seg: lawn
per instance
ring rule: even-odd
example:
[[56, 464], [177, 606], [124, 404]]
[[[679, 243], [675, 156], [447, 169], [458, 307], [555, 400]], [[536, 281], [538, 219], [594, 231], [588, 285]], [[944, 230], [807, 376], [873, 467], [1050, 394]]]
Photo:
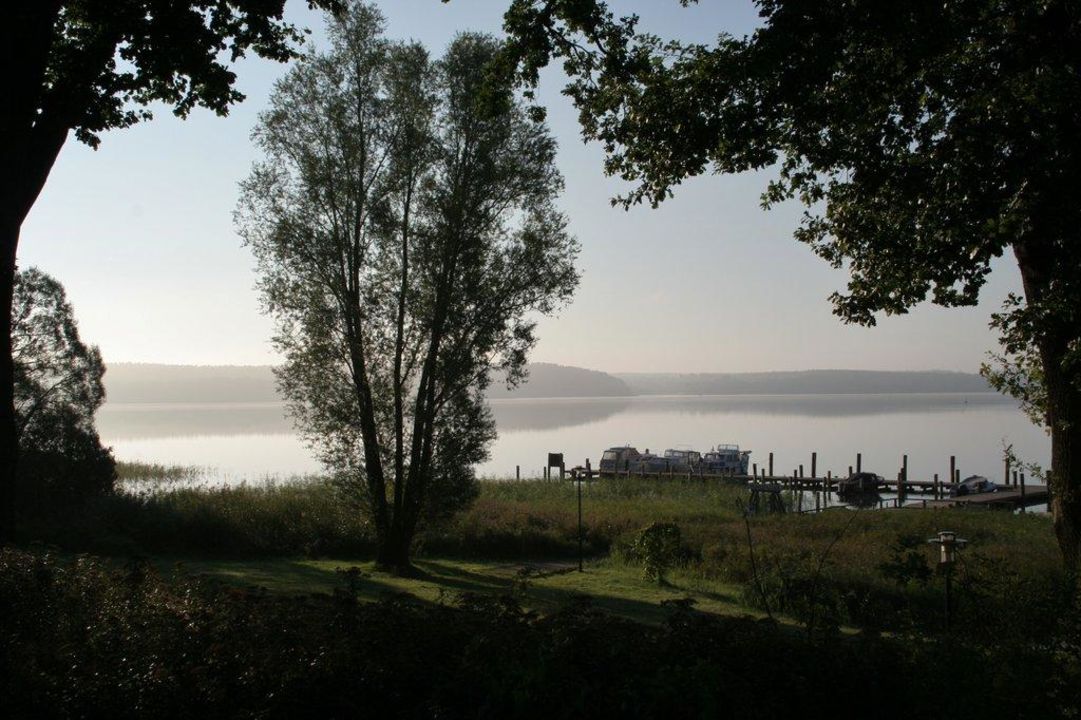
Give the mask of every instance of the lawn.
[[605, 559], [589, 561], [579, 573], [575, 562], [535, 563], [485, 562], [427, 558], [416, 561], [417, 575], [406, 578], [378, 571], [370, 561], [287, 559], [245, 561], [225, 560], [180, 561], [160, 559], [156, 561], [163, 574], [172, 571], [219, 580], [228, 585], [264, 588], [272, 592], [291, 594], [329, 593], [347, 589], [363, 601], [378, 601], [390, 593], [406, 593], [422, 601], [437, 603], [454, 602], [463, 594], [513, 595], [525, 608], [543, 613], [553, 612], [587, 595], [596, 607], [627, 619], [652, 623], [660, 622], [667, 614], [661, 602], [691, 598], [697, 610], [720, 615], [759, 615], [763, 613], [741, 604], [739, 586], [701, 579], [685, 571], [675, 570], [663, 585], [643, 578], [640, 568]]

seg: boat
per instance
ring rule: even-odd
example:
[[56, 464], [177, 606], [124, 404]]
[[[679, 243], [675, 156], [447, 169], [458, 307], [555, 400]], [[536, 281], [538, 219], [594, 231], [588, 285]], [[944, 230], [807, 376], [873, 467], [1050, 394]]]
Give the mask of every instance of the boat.
[[857, 472], [837, 481], [837, 494], [842, 497], [877, 494], [880, 486], [884, 482], [884, 478], [876, 474], [868, 472]]
[[716, 446], [702, 457], [701, 466], [702, 471], [706, 473], [731, 474], [748, 475], [751, 451], [741, 451], [738, 445], [722, 444]]
[[983, 476], [974, 475], [967, 477], [950, 490], [950, 497], [959, 497], [973, 494], [997, 492], [999, 487], [994, 482]]
[[601, 474], [611, 474], [636, 470], [641, 455], [636, 448], [629, 446], [617, 446], [605, 450], [602, 454], [598, 469]]
[[748, 475], [750, 451], [741, 451], [738, 445], [719, 445], [704, 454], [696, 450], [671, 448], [665, 450], [663, 455], [652, 454], [647, 448], [643, 453], [629, 445], [609, 447], [602, 453], [598, 468], [600, 475], [613, 475], [621, 473], [662, 474], [666, 473], [729, 474]]
[[700, 452], [692, 450], [680, 449], [666, 449], [664, 452], [664, 458], [667, 462], [667, 470], [672, 472], [681, 473], [697, 470], [702, 460], [702, 456]]

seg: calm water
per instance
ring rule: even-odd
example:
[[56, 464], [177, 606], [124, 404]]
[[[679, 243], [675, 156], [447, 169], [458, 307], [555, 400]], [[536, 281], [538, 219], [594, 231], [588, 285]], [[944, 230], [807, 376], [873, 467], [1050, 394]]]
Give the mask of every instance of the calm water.
[[[946, 474], [950, 455], [955, 455], [962, 475], [983, 474], [997, 480], [1002, 475], [1002, 442], [1012, 443], [1019, 458], [1047, 465], [1050, 453], [1050, 440], [1017, 409], [1015, 402], [993, 394], [733, 396], [494, 400], [491, 405], [500, 431], [488, 461], [477, 468], [483, 477], [512, 477], [518, 464], [524, 476], [539, 476], [547, 452], [564, 452], [568, 465], [583, 464], [587, 457], [595, 465], [602, 451], [611, 445], [629, 444], [656, 452], [675, 446], [706, 450], [716, 444], [737, 444], [752, 451], [751, 461], [765, 465], [769, 451], [774, 452], [776, 473], [790, 472], [802, 462], [809, 474], [811, 451], [817, 451], [819, 472], [845, 473], [861, 451], [864, 469], [894, 477], [906, 452], [909, 456], [910, 477], [914, 479]], [[120, 459], [208, 467], [210, 478], [230, 483], [320, 472], [318, 466], [277, 403], [223, 404], [106, 404], [98, 414], [99, 433]]]

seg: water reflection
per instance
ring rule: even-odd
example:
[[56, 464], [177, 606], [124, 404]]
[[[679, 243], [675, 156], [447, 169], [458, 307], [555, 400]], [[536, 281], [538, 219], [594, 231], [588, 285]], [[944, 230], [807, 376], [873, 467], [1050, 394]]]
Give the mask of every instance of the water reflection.
[[[1006, 438], [1024, 460], [1046, 464], [1050, 448], [1046, 435], [1031, 425], [1011, 400], [990, 393], [915, 395], [661, 396], [618, 398], [501, 399], [490, 402], [500, 435], [491, 448], [491, 458], [477, 470], [488, 477], [538, 476], [547, 452], [563, 452], [572, 466], [591, 458], [595, 464], [604, 448], [625, 443], [656, 451], [683, 446], [705, 451], [717, 443], [737, 443], [753, 452], [751, 460], [763, 467], [772, 451], [777, 472], [786, 474], [804, 464], [808, 471], [811, 451], [817, 452], [817, 471], [844, 474], [860, 452], [864, 468], [892, 478], [900, 466], [901, 454], [908, 454], [911, 478], [930, 478], [934, 472], [945, 476], [951, 454], [964, 475], [976, 473], [996, 478], [1001, 466], [1001, 444]], [[319, 472], [319, 467], [298, 437], [282, 403], [215, 404], [106, 404], [97, 416], [101, 436], [122, 459], [215, 467], [228, 477], [257, 479], [270, 475]]]
[[724, 414], [758, 414], [815, 417], [840, 417], [882, 415], [901, 413], [940, 413], [964, 411], [970, 408], [974, 409], [1015, 405], [1015, 401], [994, 393], [970, 394], [924, 394], [778, 395], [684, 396], [656, 396], [631, 398], [635, 408], [660, 413], [699, 414], [707, 415]]
[[[491, 401], [490, 405], [499, 430], [505, 432], [568, 428], [601, 421], [624, 412], [691, 415], [780, 415], [802, 417], [840, 417], [886, 415], [900, 413], [952, 413], [1013, 405], [1013, 401], [993, 393], [976, 394], [701, 396], [659, 396], [611, 398], [501, 399]], [[282, 403], [170, 403], [166, 404], [108, 403], [98, 412], [97, 423], [101, 437], [114, 440], [215, 435], [258, 435], [292, 433], [295, 429]]]
[[154, 438], [233, 435], [266, 435], [292, 433], [294, 429], [282, 403], [212, 403], [170, 404], [108, 403], [101, 408], [96, 419], [99, 434], [107, 441]]
[[634, 399], [630, 398], [561, 398], [555, 399], [494, 400], [489, 403], [499, 432], [510, 432], [567, 428], [600, 421], [627, 410]]

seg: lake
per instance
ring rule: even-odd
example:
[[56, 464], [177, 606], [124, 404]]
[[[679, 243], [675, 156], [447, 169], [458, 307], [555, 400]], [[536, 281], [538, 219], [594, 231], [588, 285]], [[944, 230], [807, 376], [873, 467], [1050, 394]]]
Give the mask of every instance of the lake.
[[[564, 452], [568, 466], [583, 464], [588, 457], [595, 466], [605, 447], [627, 444], [656, 452], [685, 447], [704, 451], [717, 444], [737, 444], [752, 451], [751, 460], [764, 467], [769, 452], [774, 452], [776, 473], [788, 473], [803, 464], [809, 474], [811, 451], [818, 452], [818, 471], [845, 474], [860, 451], [865, 469], [893, 478], [907, 452], [911, 479], [929, 478], [936, 472], [945, 477], [953, 454], [962, 475], [979, 474], [1001, 480], [1003, 443], [1012, 444], [1019, 459], [1047, 466], [1050, 456], [1050, 439], [1019, 411], [1014, 401], [991, 393], [959, 394], [714, 396], [646, 396], [621, 398], [502, 399], [490, 401], [499, 433], [488, 460], [477, 468], [483, 478], [512, 478], [518, 465], [524, 478], [539, 476], [548, 452]], [[107, 403], [98, 413], [97, 424], [104, 443], [112, 446], [118, 459], [206, 467], [208, 481], [226, 483], [255, 482], [320, 472], [320, 467], [295, 432], [280, 403], [133, 404]]]

